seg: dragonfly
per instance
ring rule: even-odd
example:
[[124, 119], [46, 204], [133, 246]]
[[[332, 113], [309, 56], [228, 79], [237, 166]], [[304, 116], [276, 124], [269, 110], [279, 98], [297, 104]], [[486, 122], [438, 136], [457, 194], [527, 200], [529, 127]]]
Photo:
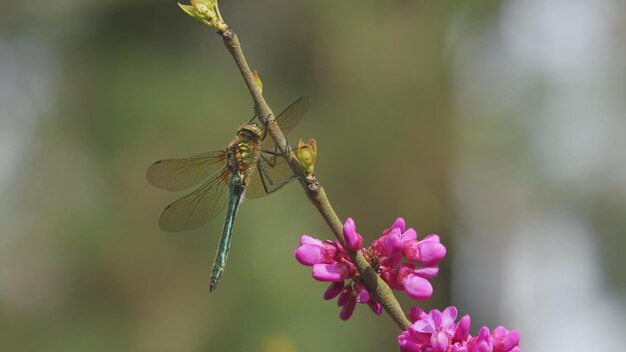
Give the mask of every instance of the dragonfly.
[[[176, 232], [195, 229], [210, 221], [227, 206], [226, 216], [217, 252], [211, 272], [210, 292], [214, 291], [224, 271], [229, 252], [235, 219], [239, 207], [244, 198], [256, 199], [275, 192], [296, 178], [287, 161], [267, 132], [267, 128], [256, 115], [249, 122], [239, 127], [235, 136], [225, 150], [213, 151], [181, 159], [171, 159], [156, 161], [147, 169], [146, 178], [153, 186], [170, 191], [179, 191], [187, 189], [205, 180], [200, 187], [167, 206], [160, 215], [159, 224], [162, 229], [169, 232]], [[295, 101], [276, 117], [275, 121], [285, 135], [292, 130], [305, 114], [309, 105], [308, 99], [303, 97]]]

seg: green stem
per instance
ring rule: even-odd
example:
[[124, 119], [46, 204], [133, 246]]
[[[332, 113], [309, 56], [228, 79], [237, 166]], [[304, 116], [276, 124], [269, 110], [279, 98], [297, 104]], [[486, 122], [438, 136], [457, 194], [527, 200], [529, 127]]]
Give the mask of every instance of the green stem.
[[[279, 148], [281, 152], [288, 156], [287, 159], [291, 168], [298, 178], [307, 196], [319, 212], [335, 236], [344, 248], [348, 249], [343, 234], [343, 224], [332, 207], [321, 184], [315, 178], [307, 180], [297, 159], [288, 144], [285, 137], [279, 127], [275, 122], [274, 115], [263, 96], [253, 77], [236, 34], [230, 28], [219, 33], [242, 75], [262, 120], [268, 127], [268, 132]], [[409, 327], [410, 323], [390, 288], [377, 274], [360, 251], [355, 252], [346, 250], [359, 271], [363, 280], [371, 293], [373, 293], [376, 299], [401, 329], [405, 330]]]

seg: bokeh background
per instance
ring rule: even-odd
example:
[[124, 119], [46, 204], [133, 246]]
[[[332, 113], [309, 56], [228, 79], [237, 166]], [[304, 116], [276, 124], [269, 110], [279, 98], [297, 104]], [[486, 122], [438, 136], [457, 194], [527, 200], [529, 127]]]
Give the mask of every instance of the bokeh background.
[[[472, 314], [474, 334], [482, 324], [520, 329], [525, 351], [618, 351], [624, 347], [626, 216], [626, 5], [622, 0], [394, 1], [223, 1], [220, 10], [240, 37], [251, 65], [262, 74], [266, 97], [276, 113], [303, 94], [312, 98], [312, 108], [289, 139], [316, 137], [320, 149], [316, 171], [340, 217], [353, 216], [367, 244], [400, 215], [421, 234], [439, 233], [448, 249], [432, 299], [418, 304], [425, 309], [455, 304], [462, 314]], [[241, 78], [218, 36], [179, 10], [175, 1], [110, 0], [2, 1], [0, 5], [0, 351], [262, 351], [266, 352], [349, 351], [396, 351], [397, 328], [388, 316], [377, 317], [360, 305], [350, 321], [340, 322], [335, 303], [321, 300], [327, 285], [312, 281], [309, 270], [292, 258], [301, 233], [332, 238], [296, 183], [269, 198], [246, 202], [240, 211], [227, 270], [217, 292], [208, 295], [208, 277], [222, 224], [221, 216], [195, 232], [173, 234], [160, 231], [156, 222], [163, 207], [179, 196], [152, 187], [143, 179], [146, 168], [157, 159], [183, 157], [225, 147], [240, 124], [251, 117], [252, 105]], [[406, 310], [415, 303], [399, 295]]]

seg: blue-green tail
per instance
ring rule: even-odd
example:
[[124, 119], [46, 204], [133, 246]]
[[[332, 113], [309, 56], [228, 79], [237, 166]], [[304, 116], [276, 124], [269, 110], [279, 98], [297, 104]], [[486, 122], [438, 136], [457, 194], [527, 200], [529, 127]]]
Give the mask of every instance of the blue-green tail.
[[231, 176], [231, 179], [229, 185], [229, 203], [225, 221], [218, 249], [211, 273], [210, 288], [211, 293], [216, 287], [224, 271], [224, 270], [229, 252], [234, 223], [237, 211], [241, 202], [245, 188], [241, 177], [237, 172]]

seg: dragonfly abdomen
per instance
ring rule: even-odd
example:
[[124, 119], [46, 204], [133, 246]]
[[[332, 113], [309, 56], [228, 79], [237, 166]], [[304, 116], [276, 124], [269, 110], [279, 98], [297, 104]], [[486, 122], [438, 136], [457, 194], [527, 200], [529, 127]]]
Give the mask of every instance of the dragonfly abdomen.
[[216, 256], [211, 272], [210, 287], [210, 292], [214, 291], [224, 271], [227, 258], [229, 253], [231, 240], [236, 214], [243, 197], [245, 191], [245, 187], [242, 183], [242, 180], [238, 174], [234, 174], [231, 179], [229, 185], [229, 203], [225, 221]]

